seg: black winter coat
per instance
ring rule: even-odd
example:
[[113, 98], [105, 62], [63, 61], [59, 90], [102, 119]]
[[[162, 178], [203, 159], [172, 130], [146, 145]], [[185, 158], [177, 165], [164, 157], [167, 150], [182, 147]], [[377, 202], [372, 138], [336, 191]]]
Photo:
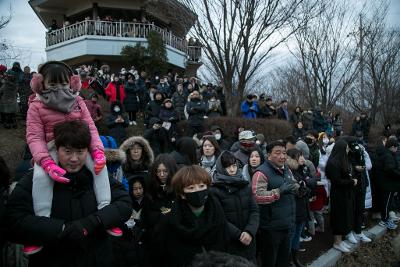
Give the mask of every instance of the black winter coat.
[[293, 175], [296, 180], [300, 185], [300, 187], [295, 197], [296, 203], [296, 223], [300, 223], [308, 221], [309, 217], [309, 199], [312, 193], [316, 188], [317, 184], [317, 180], [311, 177], [310, 171], [308, 167], [304, 165], [300, 166], [297, 161], [289, 157], [287, 159], [287, 163], [291, 170]]
[[158, 118], [161, 108], [162, 100], [151, 100], [147, 105], [145, 111], [145, 123], [148, 124], [151, 118]]
[[[221, 204], [226, 218], [228, 222], [230, 236], [232, 240], [227, 248], [228, 253], [244, 257], [250, 260], [256, 260], [256, 235], [259, 223], [259, 212], [258, 207], [252, 194], [251, 188], [248, 181], [246, 181], [242, 178], [219, 173], [221, 170], [220, 158], [217, 162], [217, 173], [213, 185], [210, 190], [211, 192], [215, 193]], [[249, 246], [242, 245], [239, 239], [242, 232], [247, 232], [254, 238]], [[241, 173], [241, 169], [237, 171]]]
[[344, 172], [340, 162], [328, 160], [325, 171], [327, 177], [331, 182], [330, 200], [331, 206], [331, 211], [330, 216], [332, 231], [334, 235], [346, 235], [353, 229], [354, 215], [354, 183], [350, 174], [350, 172]]
[[385, 148], [384, 153], [381, 157], [380, 163], [381, 161], [383, 164], [383, 171], [378, 179], [382, 180], [379, 183], [382, 189], [386, 191], [395, 192], [400, 192], [400, 171], [398, 161], [397, 161], [395, 153], [393, 153], [387, 148]]
[[156, 130], [152, 128], [153, 125], [151, 121], [148, 129], [145, 129], [143, 137], [150, 143], [152, 149], [155, 156], [156, 156], [162, 153], [168, 153], [169, 151], [170, 143], [168, 139], [168, 132], [162, 126], [161, 128]]
[[136, 85], [133, 81], [132, 83], [126, 82], [124, 86], [126, 95], [123, 105], [124, 103], [125, 111], [128, 112], [137, 112], [140, 108], [140, 103], [139, 96], [140, 88], [136, 86]]
[[185, 118], [184, 109], [187, 102], [187, 97], [182, 91], [182, 94], [179, 94], [179, 92], [175, 92], [172, 97], [172, 102], [175, 109], [178, 113], [179, 117], [179, 120], [184, 120]]
[[176, 201], [173, 206], [171, 212], [168, 213], [165, 220], [161, 223], [156, 232], [154, 243], [158, 245], [155, 249], [153, 266], [159, 266], [178, 267], [189, 266], [196, 254], [206, 251], [220, 251], [225, 252], [229, 242], [229, 236], [227, 223], [221, 206], [218, 200], [210, 193], [203, 211], [199, 217], [195, 216], [185, 201], [181, 200]]
[[[107, 126], [110, 130], [109, 129], [109, 134], [116, 140], [118, 145], [119, 145], [125, 140], [126, 136], [126, 132], [125, 127], [126, 129], [129, 125], [129, 121], [128, 117], [124, 114], [112, 112], [107, 119]], [[118, 115], [121, 115], [124, 121], [122, 122], [115, 122], [115, 121], [118, 117]]]
[[[53, 266], [61, 267], [82, 266], [113, 266], [118, 265], [118, 259], [113, 256], [112, 238], [104, 230], [114, 226], [121, 226], [130, 216], [132, 208], [129, 195], [116, 180], [110, 179], [111, 196], [112, 196], [111, 204], [100, 210], [97, 209], [97, 203], [93, 187], [93, 177], [89, 170], [85, 167], [77, 173], [65, 175], [72, 181], [68, 184], [54, 183], [51, 218], [34, 216], [32, 197], [32, 172], [28, 175], [21, 179], [8, 199], [5, 223], [9, 230], [9, 238], [14, 242], [24, 244], [35, 244], [44, 246], [42, 251], [29, 257], [29, 266], [38, 266], [42, 267]], [[90, 215], [96, 215], [103, 224], [96, 228], [95, 232], [82, 239], [74, 241], [69, 241], [59, 238], [65, 223], [85, 218]]]
[[201, 126], [204, 120], [204, 116], [206, 115], [206, 103], [199, 99], [196, 100], [192, 100], [188, 102], [186, 106], [186, 110], [189, 115], [188, 120], [188, 124], [192, 126]]

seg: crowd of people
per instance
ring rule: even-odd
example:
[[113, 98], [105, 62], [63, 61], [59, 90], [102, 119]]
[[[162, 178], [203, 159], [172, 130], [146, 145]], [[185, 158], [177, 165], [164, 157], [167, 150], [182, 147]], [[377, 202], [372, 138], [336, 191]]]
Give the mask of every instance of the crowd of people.
[[[293, 134], [267, 143], [263, 134], [241, 126], [233, 138], [227, 138], [219, 124], [204, 128], [204, 119], [226, 115], [225, 101], [222, 88], [210, 84], [201, 86], [196, 78], [182, 77], [169, 73], [162, 77], [150, 77], [132, 67], [113, 74], [107, 65], [97, 70], [90, 66], [83, 66], [75, 70], [61, 62], [51, 61], [39, 66], [38, 73], [31, 73], [26, 67], [23, 72], [17, 62], [8, 70], [1, 66], [0, 112], [4, 128], [17, 127], [16, 115], [19, 111], [26, 119], [27, 155], [23, 160], [34, 164], [24, 164], [23, 177], [12, 178], [4, 162], [0, 160], [2, 200], [0, 241], [21, 245], [24, 253], [29, 256], [29, 266], [200, 266], [201, 257], [223, 257], [227, 254], [206, 254], [212, 250], [227, 253], [247, 266], [302, 266], [298, 256], [302, 241], [311, 241], [313, 236], [325, 231], [325, 214], [329, 213], [334, 248], [344, 253], [350, 252], [349, 243], [372, 242], [362, 231], [366, 223], [366, 209], [380, 212], [380, 225], [390, 230], [397, 228], [399, 205], [400, 177], [398, 143], [399, 137], [388, 129], [374, 148], [369, 143], [369, 123], [365, 113], [355, 119], [351, 133], [344, 134], [340, 115], [325, 114], [319, 109], [303, 111], [300, 106], [290, 113], [285, 100], [275, 109], [271, 97], [248, 95], [242, 105], [243, 116], [247, 118], [275, 118], [289, 121], [294, 127]], [[144, 136], [127, 136], [126, 128], [139, 124], [138, 114], [143, 114]], [[101, 136], [97, 128], [104, 120], [110, 130], [108, 136]], [[104, 112], [98, 102], [102, 97], [108, 101], [110, 112]], [[186, 132], [179, 128], [177, 122], [187, 121]], [[18, 182], [10, 189], [10, 180]], [[4, 109], [8, 102], [14, 109]]]

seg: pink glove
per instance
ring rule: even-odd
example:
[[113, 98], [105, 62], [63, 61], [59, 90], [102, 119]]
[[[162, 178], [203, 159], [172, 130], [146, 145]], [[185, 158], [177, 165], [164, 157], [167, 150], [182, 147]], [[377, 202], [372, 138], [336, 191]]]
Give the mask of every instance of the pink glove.
[[42, 167], [45, 171], [53, 180], [57, 182], [66, 184], [70, 182], [71, 181], [67, 178], [63, 177], [66, 173], [66, 171], [60, 167], [52, 160], [43, 160], [41, 164]]
[[96, 175], [98, 175], [104, 167], [106, 164], [106, 159], [103, 151], [102, 151], [98, 149], [96, 150], [95, 150], [91, 153], [92, 159], [93, 159], [95, 164], [94, 169]]

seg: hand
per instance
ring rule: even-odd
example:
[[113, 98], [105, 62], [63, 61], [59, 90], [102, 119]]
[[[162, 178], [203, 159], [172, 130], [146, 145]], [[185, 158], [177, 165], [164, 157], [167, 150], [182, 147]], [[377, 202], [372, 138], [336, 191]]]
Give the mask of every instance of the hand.
[[45, 171], [53, 180], [57, 182], [66, 184], [70, 182], [70, 180], [69, 179], [64, 177], [64, 176], [66, 173], [66, 171], [60, 167], [52, 160], [44, 160], [41, 164], [42, 167]]
[[279, 188], [279, 190], [280, 194], [290, 193], [295, 189], [295, 185], [294, 183], [290, 183], [286, 182], [282, 184]]
[[252, 241], [252, 237], [249, 233], [245, 232], [242, 232], [239, 239], [241, 243], [247, 246], [250, 245], [251, 241]]
[[60, 239], [64, 239], [76, 241], [83, 239], [84, 237], [89, 235], [93, 233], [96, 228], [100, 225], [100, 221], [99, 220], [96, 216], [92, 215], [90, 215], [90, 216], [64, 224], [64, 228], [59, 237]]
[[358, 181], [357, 179], [353, 179], [354, 185], [355, 187], [357, 185]]
[[355, 166], [355, 169], [359, 172], [363, 172], [365, 170], [365, 166]]
[[95, 164], [94, 169], [96, 175], [98, 175], [104, 167], [106, 164], [106, 159], [103, 151], [102, 151], [98, 149], [92, 152], [92, 157], [94, 161]]

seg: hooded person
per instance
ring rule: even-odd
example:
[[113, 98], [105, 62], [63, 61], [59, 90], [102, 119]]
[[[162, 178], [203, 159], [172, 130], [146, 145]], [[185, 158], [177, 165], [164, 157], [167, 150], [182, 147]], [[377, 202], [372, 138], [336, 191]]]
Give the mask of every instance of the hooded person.
[[237, 160], [233, 154], [228, 151], [224, 151], [218, 158], [216, 164], [216, 171], [214, 174], [213, 183], [210, 191], [214, 193], [220, 202], [229, 226], [229, 230], [231, 241], [227, 249], [230, 254], [241, 256], [250, 260], [256, 263], [256, 241], [255, 239], [258, 228], [259, 220], [259, 209], [251, 192], [251, 188], [249, 185], [249, 181], [245, 180], [242, 174], [242, 170], [238, 168]]
[[238, 159], [238, 163], [241, 169], [242, 167], [247, 164], [250, 150], [256, 146], [256, 138], [254, 132], [249, 130], [246, 130], [239, 133], [239, 140], [240, 146], [239, 150], [234, 153], [234, 156]]
[[231, 146], [230, 142], [226, 139], [225, 138], [224, 133], [221, 127], [217, 125], [213, 125], [210, 129], [213, 133], [215, 138], [218, 143], [219, 146], [222, 152], [224, 150], [229, 150]]
[[150, 119], [148, 126], [149, 126], [144, 132], [144, 137], [150, 144], [155, 156], [156, 156], [162, 153], [167, 153], [168, 151], [169, 145], [168, 134], [167, 130], [163, 127], [162, 126], [162, 122], [159, 118], [155, 117], [154, 117]]
[[137, 176], [147, 178], [149, 170], [154, 161], [154, 154], [152, 149], [149, 143], [146, 139], [141, 136], [132, 136], [126, 140], [122, 143], [118, 150], [125, 156], [122, 158], [121, 167], [121, 176], [116, 179], [121, 181], [128, 191], [128, 185], [130, 181]]
[[110, 130], [109, 131], [110, 135], [116, 139], [118, 145], [122, 143], [125, 140], [126, 136], [126, 129], [129, 125], [129, 120], [125, 113], [123, 111], [123, 105], [119, 102], [116, 101], [111, 104], [110, 109], [110, 114], [107, 119], [107, 125]]

